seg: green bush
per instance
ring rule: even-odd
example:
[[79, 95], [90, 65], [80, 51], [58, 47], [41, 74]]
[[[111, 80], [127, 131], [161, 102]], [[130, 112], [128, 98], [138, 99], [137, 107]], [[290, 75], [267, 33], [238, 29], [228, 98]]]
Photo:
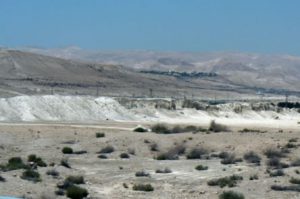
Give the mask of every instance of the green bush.
[[40, 176], [41, 175], [37, 172], [33, 170], [29, 169], [28, 169], [26, 170], [25, 170], [22, 174], [21, 178], [25, 180], [36, 182], [37, 182], [41, 181]]
[[245, 198], [243, 194], [237, 192], [231, 191], [224, 191], [219, 197], [219, 199], [243, 199]]
[[105, 133], [100, 132], [96, 132], [96, 138], [100, 138], [105, 137]]
[[147, 129], [143, 127], [137, 127], [132, 131], [136, 132], [145, 133], [143, 132], [148, 132], [148, 129]]
[[71, 187], [67, 188], [66, 194], [68, 198], [75, 199], [82, 199], [88, 196], [88, 191], [86, 189], [73, 185], [74, 186], [69, 186]]
[[9, 159], [7, 164], [3, 165], [0, 165], [1, 170], [4, 171], [8, 171], [22, 169], [28, 169], [29, 167], [28, 165], [24, 164], [23, 160], [19, 157], [13, 157]]
[[194, 168], [197, 170], [207, 170], [208, 168], [208, 166], [198, 165]]
[[131, 157], [126, 153], [121, 153], [120, 156], [120, 158], [125, 159], [127, 159]]
[[65, 147], [62, 149], [62, 153], [67, 154], [72, 154], [73, 153], [73, 149], [69, 147]]
[[32, 162], [36, 163], [37, 166], [42, 167], [47, 167], [47, 164], [41, 159], [43, 158], [38, 157], [34, 154], [32, 154], [28, 156], [28, 162]]
[[233, 176], [226, 177], [215, 179], [209, 180], [207, 184], [210, 186], [218, 186], [222, 188], [226, 186], [231, 187], [237, 186], [235, 185], [240, 181], [244, 179], [240, 176], [236, 175], [231, 175]]
[[296, 178], [292, 177], [289, 182], [293, 184], [300, 184], [300, 179], [298, 178]]
[[136, 184], [133, 186], [133, 190], [136, 191], [144, 191], [149, 192], [154, 191], [154, 189], [151, 184]]
[[150, 174], [144, 171], [139, 171], [135, 173], [135, 176], [138, 177], [149, 177], [150, 175]]

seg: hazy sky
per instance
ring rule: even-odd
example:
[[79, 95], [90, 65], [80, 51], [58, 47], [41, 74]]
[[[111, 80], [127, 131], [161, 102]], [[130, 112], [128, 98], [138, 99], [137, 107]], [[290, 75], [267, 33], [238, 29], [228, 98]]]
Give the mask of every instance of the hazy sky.
[[300, 55], [300, 0], [0, 0], [0, 45], [9, 47], [30, 46], [52, 48], [73, 45], [88, 49], [113, 50], [129, 50], [138, 49], [167, 51], [244, 51], [270, 53], [286, 53]]

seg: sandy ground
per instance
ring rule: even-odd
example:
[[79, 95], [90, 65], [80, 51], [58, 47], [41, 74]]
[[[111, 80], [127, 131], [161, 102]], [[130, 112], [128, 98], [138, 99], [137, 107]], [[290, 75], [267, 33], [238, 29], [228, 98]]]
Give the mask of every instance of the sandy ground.
[[[88, 188], [90, 198], [133, 198], [159, 198], [163, 199], [200, 198], [214, 199], [225, 190], [234, 190], [244, 194], [247, 199], [268, 198], [266, 199], [300, 198], [300, 194], [296, 192], [271, 191], [270, 186], [275, 184], [282, 185], [290, 185], [289, 180], [292, 176], [300, 178], [300, 175], [295, 173], [296, 167], [291, 167], [284, 169], [286, 175], [281, 177], [270, 177], [266, 170], [266, 158], [263, 154], [264, 150], [270, 147], [284, 146], [290, 138], [299, 138], [300, 129], [298, 124], [283, 129], [276, 126], [263, 125], [251, 126], [267, 132], [264, 133], [239, 133], [245, 126], [236, 124], [231, 126], [232, 132], [210, 133], [185, 133], [165, 135], [152, 133], [138, 133], [131, 131], [138, 123], [118, 122], [108, 121], [96, 124], [61, 124], [49, 123], [45, 124], [29, 123], [0, 123], [0, 163], [5, 163], [9, 158], [19, 156], [25, 161], [29, 154], [35, 154], [43, 158], [47, 164], [56, 163], [54, 167], [38, 168], [42, 181], [34, 183], [21, 179], [22, 170], [2, 172], [0, 174], [7, 182], [0, 182], [0, 195], [5, 195], [29, 198], [65, 198], [54, 195], [57, 183], [62, 181], [69, 175], [83, 175], [86, 182], [82, 187]], [[223, 151], [234, 152], [238, 157], [242, 157], [245, 152], [252, 150], [258, 153], [262, 158], [262, 166], [256, 166], [243, 162], [231, 165], [222, 165], [219, 158], [212, 158], [208, 160], [187, 160], [184, 155], [177, 160], [157, 161], [153, 157], [179, 144], [185, 145], [187, 152], [198, 145], [207, 148], [211, 154]], [[223, 188], [208, 186], [207, 181], [211, 179], [232, 175], [237, 174], [245, 178], [234, 188]], [[132, 191], [132, 186], [136, 183], [150, 183], [154, 188], [153, 192]], [[109, 159], [99, 159], [97, 152], [106, 145], [113, 145], [116, 151], [107, 155]], [[61, 151], [66, 145], [76, 150], [86, 150], [87, 154], [77, 155], [65, 155]], [[300, 149], [296, 148], [291, 151], [283, 161], [288, 163], [300, 156]], [[135, 155], [130, 155], [130, 159], [122, 159], [118, 156], [123, 152], [127, 152], [129, 148], [135, 150]], [[50, 169], [56, 169], [61, 174], [57, 179], [45, 174]], [[62, 158], [67, 158], [72, 168], [68, 169], [59, 165]], [[171, 169], [173, 173], [165, 174], [156, 174], [155, 169], [163, 169], [167, 167]], [[144, 170], [150, 173], [150, 177], [135, 177], [135, 172]], [[160, 152], [153, 152], [148, 148], [151, 143], [156, 143]], [[205, 171], [197, 171], [194, 167], [200, 164], [210, 167]], [[95, 138], [95, 132], [105, 132], [105, 138]], [[250, 181], [249, 177], [256, 173], [260, 179]], [[129, 188], [123, 188], [123, 183], [127, 184]], [[144, 123], [145, 127], [152, 125]], [[145, 140], [151, 142], [145, 144]]]

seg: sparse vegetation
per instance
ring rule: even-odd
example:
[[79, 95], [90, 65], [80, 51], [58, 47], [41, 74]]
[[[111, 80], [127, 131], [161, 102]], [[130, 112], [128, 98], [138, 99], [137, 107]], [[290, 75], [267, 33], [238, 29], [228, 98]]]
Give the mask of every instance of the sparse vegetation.
[[153, 151], [159, 151], [157, 143], [151, 143], [149, 146], [150, 150]]
[[133, 190], [136, 191], [142, 191], [149, 192], [154, 191], [154, 189], [152, 185], [150, 184], [136, 184], [133, 186]]
[[35, 171], [30, 169], [26, 169], [22, 174], [21, 178], [25, 180], [36, 182], [37, 182], [41, 181], [40, 176], [40, 174], [39, 173]]
[[295, 184], [300, 184], [300, 178], [296, 178], [292, 177], [289, 181], [290, 183]]
[[241, 158], [237, 158], [236, 159], [235, 154], [228, 154], [226, 157], [221, 160], [221, 164], [234, 164], [238, 162], [242, 162], [242, 159]]
[[62, 149], [62, 153], [67, 154], [72, 154], [73, 153], [73, 149], [69, 147], [65, 147]]
[[264, 155], [268, 158], [280, 158], [285, 157], [284, 151], [276, 149], [270, 148], [269, 148], [264, 151]]
[[283, 170], [281, 169], [280, 169], [273, 171], [269, 171], [270, 178], [271, 177], [278, 177], [286, 175], [285, 174]]
[[300, 192], [300, 186], [298, 185], [283, 186], [279, 185], [272, 185], [271, 188], [272, 190], [277, 191], [291, 191]]
[[59, 176], [59, 172], [53, 169], [49, 170], [45, 173], [48, 175], [49, 175], [53, 177], [58, 177]]
[[69, 164], [67, 159], [62, 159], [61, 161], [61, 165], [67, 168], [71, 168], [71, 166]]
[[258, 180], [259, 178], [257, 174], [253, 174], [255, 175], [251, 175], [249, 178], [249, 180]]
[[236, 175], [231, 175], [233, 176], [226, 177], [215, 179], [208, 181], [207, 185], [208, 184], [210, 186], [218, 186], [222, 188], [226, 186], [231, 187], [232, 187], [236, 186], [239, 181], [243, 180], [244, 179], [240, 176]]
[[273, 157], [275, 158], [271, 158], [267, 161], [267, 165], [271, 168], [275, 169], [288, 168], [289, 166], [288, 164], [284, 163], [281, 162], [279, 158]]
[[138, 127], [137, 127], [132, 131], [136, 132], [145, 133], [143, 132], [148, 132], [148, 129], [140, 126]]
[[126, 153], [121, 153], [120, 156], [120, 158], [125, 159], [127, 159], [131, 157]]
[[216, 123], [213, 119], [210, 123], [209, 130], [213, 132], [228, 132], [229, 130], [227, 126], [220, 124]]
[[164, 168], [166, 169], [158, 169], [157, 168], [156, 173], [168, 174], [166, 173], [172, 173], [172, 170], [168, 168]]
[[83, 176], [68, 176], [65, 180], [65, 182], [67, 182], [71, 184], [84, 184], [85, 183], [84, 180]]
[[4, 177], [0, 176], [0, 182], [5, 182], [6, 180]]
[[152, 132], [154, 132], [160, 134], [175, 134], [179, 133], [194, 132], [203, 132], [207, 131], [207, 129], [200, 127], [189, 125], [190, 126], [185, 126], [183, 127], [178, 125], [171, 128], [169, 127], [164, 124], [156, 124], [151, 127]]
[[111, 153], [115, 151], [113, 150], [115, 150], [113, 146], [108, 145], [108, 146], [105, 147], [100, 150], [99, 153]]
[[88, 197], [88, 191], [85, 189], [78, 186], [73, 185], [68, 188], [67, 189], [66, 194], [68, 198], [75, 199], [81, 199], [86, 197], [87, 195]]
[[32, 162], [36, 164], [37, 166], [42, 167], [47, 167], [47, 164], [41, 159], [43, 158], [38, 157], [34, 154], [32, 154], [28, 156], [28, 162]]
[[194, 168], [197, 170], [207, 170], [208, 168], [208, 166], [198, 165]]
[[97, 158], [103, 159], [107, 159], [107, 156], [103, 154], [101, 154], [97, 156], [99, 157]]
[[252, 151], [250, 151], [244, 154], [244, 158], [248, 163], [252, 163], [258, 165], [260, 165], [261, 159], [261, 157], [256, 153]]
[[188, 154], [186, 156], [187, 159], [203, 159], [205, 155], [209, 154], [208, 153], [208, 150], [202, 147], [197, 147], [199, 148], [194, 148], [190, 150]]
[[101, 138], [105, 137], [105, 133], [101, 132], [96, 132], [96, 138]]
[[185, 146], [183, 145], [178, 145], [168, 150], [167, 152], [161, 153], [155, 158], [158, 160], [175, 160], [179, 159], [179, 155], [180, 155], [184, 154], [185, 150]]
[[224, 191], [219, 197], [219, 199], [243, 199], [245, 198], [243, 194], [237, 192], [231, 191]]
[[135, 176], [138, 177], [148, 177], [151, 175], [147, 172], [143, 171], [139, 171], [135, 173]]
[[0, 165], [0, 169], [3, 171], [8, 171], [22, 169], [28, 169], [29, 167], [28, 165], [24, 164], [23, 160], [19, 157], [14, 157], [9, 159], [7, 164], [3, 165]]

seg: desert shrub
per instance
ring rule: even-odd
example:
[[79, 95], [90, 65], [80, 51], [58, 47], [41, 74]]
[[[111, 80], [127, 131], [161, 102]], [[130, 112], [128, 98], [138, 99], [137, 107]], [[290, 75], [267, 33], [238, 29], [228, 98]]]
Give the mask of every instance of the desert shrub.
[[228, 132], [229, 130], [227, 126], [220, 124], [217, 123], [213, 120], [212, 120], [209, 127], [209, 130], [215, 132]]
[[162, 124], [156, 124], [151, 127], [152, 132], [158, 133], [161, 134], [170, 134], [171, 132], [171, 131], [166, 125]]
[[228, 158], [230, 155], [230, 153], [226, 152], [222, 152], [218, 154], [218, 157], [222, 159]]
[[105, 137], [105, 133], [101, 132], [96, 132], [95, 136], [96, 134], [96, 138], [101, 138]]
[[270, 171], [269, 173], [270, 177], [275, 177], [284, 176], [285, 174], [283, 170], [281, 169], [279, 169], [275, 171]]
[[285, 157], [284, 151], [276, 149], [270, 148], [269, 148], [264, 151], [264, 155], [268, 158], [280, 158]]
[[288, 164], [284, 163], [281, 162], [279, 158], [273, 157], [275, 158], [271, 158], [267, 161], [267, 165], [272, 168], [275, 169], [288, 168], [289, 166]]
[[151, 175], [147, 172], [143, 171], [139, 171], [135, 173], [135, 176], [138, 177], [148, 177]]
[[152, 185], [150, 184], [136, 184], [133, 186], [133, 190], [136, 191], [144, 191], [149, 192], [154, 191], [154, 189]]
[[243, 160], [241, 158], [237, 158], [236, 159], [235, 154], [228, 154], [230, 155], [225, 158], [221, 160], [221, 164], [234, 164], [238, 162], [240, 162]]
[[235, 185], [240, 181], [244, 179], [240, 176], [236, 175], [231, 175], [233, 176], [226, 177], [215, 179], [210, 180], [206, 183], [210, 186], [218, 186], [222, 188], [226, 186], [231, 187], [237, 186]]
[[187, 159], [203, 159], [204, 155], [207, 155], [208, 154], [208, 150], [202, 147], [197, 147], [199, 148], [195, 148], [189, 151], [189, 152], [186, 156]]
[[137, 127], [132, 131], [136, 132], [145, 133], [143, 132], [148, 132], [148, 129], [143, 127], [139, 127], [141, 126]]
[[300, 159], [295, 159], [297, 160], [292, 161], [291, 166], [296, 166], [294, 167], [299, 166], [300, 166]]
[[290, 183], [295, 184], [300, 184], [300, 178], [296, 178], [292, 177], [289, 181]]
[[194, 168], [197, 170], [207, 170], [208, 168], [208, 166], [198, 165]]
[[48, 175], [49, 175], [53, 177], [58, 177], [59, 176], [59, 172], [53, 169], [49, 170], [45, 173]]
[[97, 156], [99, 157], [97, 158], [103, 159], [107, 159], [107, 156], [103, 154], [101, 154]]
[[149, 145], [150, 150], [153, 151], [159, 151], [157, 143], [153, 143]]
[[131, 157], [126, 153], [121, 153], [120, 156], [120, 158], [125, 159], [127, 159]]
[[165, 174], [168, 173], [172, 173], [172, 170], [168, 168], [164, 168], [166, 169], [158, 169], [157, 168], [156, 173], [161, 173]]
[[85, 150], [81, 150], [77, 151], [75, 151], [72, 153], [78, 155], [82, 154], [86, 154], [88, 152]]
[[98, 152], [100, 153], [110, 153], [114, 152], [115, 148], [114, 150], [114, 147], [109, 145], [110, 146], [107, 146], [103, 148]]
[[71, 184], [84, 184], [85, 183], [84, 180], [83, 176], [68, 176], [65, 180], [65, 181], [70, 183]]
[[251, 175], [249, 178], [249, 180], [258, 180], [259, 179], [257, 174], [253, 174], [255, 175]]
[[28, 169], [29, 167], [28, 165], [24, 164], [23, 160], [19, 157], [13, 157], [9, 159], [7, 164], [4, 165], [0, 165], [0, 169], [3, 171], [8, 171], [22, 169]]
[[75, 199], [81, 199], [86, 197], [87, 195], [88, 197], [88, 191], [86, 189], [73, 185], [74, 186], [69, 186], [71, 187], [67, 188], [66, 194], [68, 198]]
[[293, 142], [297, 142], [298, 140], [298, 138], [291, 138], [291, 140], [290, 138], [288, 142], [291, 142], [289, 143]]
[[237, 192], [231, 191], [224, 191], [219, 197], [219, 199], [243, 199], [245, 198], [243, 194]]
[[290, 149], [293, 148], [297, 148], [298, 146], [297, 145], [292, 143], [293, 142], [288, 142], [285, 146], [285, 147]]
[[177, 146], [176, 146], [172, 148], [170, 148], [167, 152], [161, 153], [155, 158], [158, 160], [175, 160], [179, 159], [179, 155], [180, 155], [184, 154], [186, 147], [183, 145], [179, 145]]
[[71, 166], [69, 164], [67, 159], [62, 159], [61, 161], [61, 165], [67, 168], [71, 168]]
[[67, 154], [72, 154], [73, 153], [73, 149], [69, 147], [65, 147], [62, 149], [62, 153]]
[[5, 182], [6, 180], [4, 177], [0, 176], [0, 182]]
[[260, 132], [260, 130], [256, 129], [251, 129], [245, 128], [241, 130], [238, 132], [243, 133], [249, 133]]
[[36, 182], [37, 182], [41, 181], [40, 176], [40, 174], [39, 173], [35, 171], [30, 169], [26, 169], [22, 174], [21, 178], [25, 180]]
[[272, 190], [277, 191], [291, 191], [300, 192], [300, 186], [298, 185], [284, 186], [276, 185], [272, 185], [271, 188]]
[[259, 165], [260, 165], [261, 159], [261, 157], [256, 153], [252, 151], [248, 152], [244, 154], [244, 159], [249, 163], [253, 163]]
[[38, 157], [34, 154], [32, 154], [28, 156], [28, 162], [32, 162], [36, 164], [37, 166], [42, 167], [47, 167], [47, 164], [41, 159], [43, 158]]

